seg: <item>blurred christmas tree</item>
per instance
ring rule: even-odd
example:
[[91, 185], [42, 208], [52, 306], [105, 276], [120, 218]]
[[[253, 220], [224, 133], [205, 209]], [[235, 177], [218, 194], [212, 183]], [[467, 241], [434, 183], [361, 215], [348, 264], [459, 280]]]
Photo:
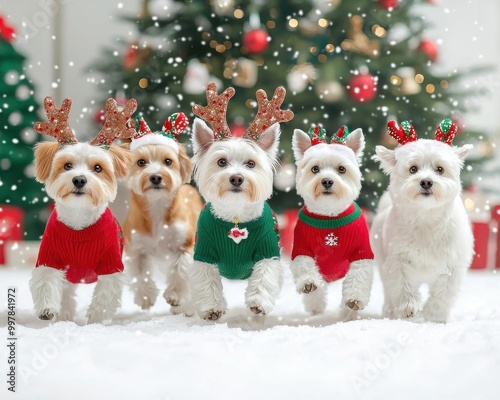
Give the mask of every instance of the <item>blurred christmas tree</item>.
[[[103, 98], [121, 91], [138, 99], [139, 107], [151, 126], [158, 129], [168, 114], [175, 110], [190, 112], [193, 103], [205, 104], [205, 86], [210, 81], [216, 81], [221, 92], [227, 86], [235, 86], [236, 94], [229, 104], [227, 117], [234, 135], [250, 123], [256, 110], [255, 90], [262, 87], [270, 97], [277, 86], [282, 85], [288, 90], [283, 108], [290, 108], [295, 114], [294, 120], [282, 125], [281, 154], [282, 167], [278, 172], [275, 182], [276, 192], [271, 202], [276, 211], [297, 206], [300, 201], [294, 191], [294, 169], [290, 143], [294, 127], [308, 130], [312, 124], [321, 124], [331, 134], [344, 124], [352, 130], [361, 126], [365, 134], [367, 143], [364, 161], [364, 184], [359, 203], [372, 209], [386, 184], [386, 178], [370, 158], [376, 144], [395, 145], [385, 132], [388, 119], [411, 120], [421, 138], [433, 134], [436, 125], [445, 117], [450, 117], [461, 127], [461, 115], [465, 110], [462, 100], [465, 96], [458, 84], [462, 74], [435, 75], [432, 66], [438, 56], [437, 45], [423, 37], [427, 26], [425, 19], [413, 12], [414, 8], [425, 0], [330, 0], [231, 0], [151, 1], [143, 0], [141, 13], [135, 18], [124, 18], [137, 27], [137, 39], [131, 43], [121, 42], [121, 49], [106, 49], [103, 57], [92, 70], [104, 73]], [[462, 130], [456, 142], [475, 142], [476, 133]]]
[[38, 239], [43, 233], [45, 221], [42, 210], [48, 206], [43, 200], [46, 196], [41, 185], [34, 180], [33, 153], [33, 145], [39, 138], [32, 128], [33, 124], [37, 121], [37, 113], [39, 106], [33, 96], [33, 86], [26, 76], [23, 66], [25, 57], [18, 53], [12, 44], [15, 35], [12, 27], [0, 16], [0, 89], [2, 104], [0, 111], [0, 206], [4, 204], [21, 207], [25, 211], [24, 226], [26, 239]]

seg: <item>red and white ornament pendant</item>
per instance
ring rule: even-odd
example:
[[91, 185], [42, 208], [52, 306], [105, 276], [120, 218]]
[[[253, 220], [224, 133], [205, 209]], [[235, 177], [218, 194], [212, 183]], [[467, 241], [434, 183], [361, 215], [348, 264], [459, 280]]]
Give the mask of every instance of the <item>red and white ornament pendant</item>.
[[238, 244], [244, 239], [248, 238], [248, 230], [245, 228], [240, 229], [238, 226], [238, 220], [236, 217], [234, 220], [235, 226], [231, 229], [230, 229], [228, 233], [228, 237], [233, 240], [236, 244]]

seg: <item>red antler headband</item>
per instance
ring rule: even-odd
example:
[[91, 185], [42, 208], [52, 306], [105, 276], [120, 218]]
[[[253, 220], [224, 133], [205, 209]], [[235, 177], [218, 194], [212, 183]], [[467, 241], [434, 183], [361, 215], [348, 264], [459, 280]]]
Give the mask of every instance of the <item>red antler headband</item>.
[[[403, 145], [407, 143], [416, 141], [418, 139], [414, 127], [407, 121], [402, 122], [400, 127], [396, 121], [390, 120], [387, 125], [389, 135], [395, 139], [396, 139], [399, 144]], [[449, 118], [445, 119], [437, 126], [434, 139], [438, 141], [443, 142], [451, 146], [453, 140], [456, 136], [459, 128]]]

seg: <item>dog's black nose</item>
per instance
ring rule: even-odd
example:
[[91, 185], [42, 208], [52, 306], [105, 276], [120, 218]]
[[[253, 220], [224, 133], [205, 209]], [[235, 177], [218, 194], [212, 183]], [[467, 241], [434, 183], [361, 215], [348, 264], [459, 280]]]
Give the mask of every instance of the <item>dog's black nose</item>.
[[327, 189], [331, 188], [333, 185], [333, 180], [327, 178], [323, 178], [321, 182], [324, 188]]
[[433, 183], [432, 179], [422, 179], [420, 182], [420, 186], [424, 189], [426, 190], [430, 189], [433, 185]]
[[244, 181], [244, 177], [240, 174], [236, 174], [230, 176], [229, 180], [232, 185], [237, 187], [241, 186]]
[[72, 179], [72, 182], [76, 188], [80, 188], [84, 187], [87, 182], [87, 180], [85, 176], [81, 175], [79, 176], [77, 176]]
[[149, 179], [151, 183], [155, 185], [159, 185], [162, 181], [162, 176], [158, 175], [151, 175]]

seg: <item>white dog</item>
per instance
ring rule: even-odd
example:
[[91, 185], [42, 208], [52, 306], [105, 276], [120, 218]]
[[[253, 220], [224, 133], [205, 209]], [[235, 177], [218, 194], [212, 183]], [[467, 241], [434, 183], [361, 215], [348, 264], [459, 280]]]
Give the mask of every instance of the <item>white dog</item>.
[[375, 159], [380, 163], [384, 172], [390, 176], [389, 190], [381, 199], [371, 230], [371, 235], [376, 261], [379, 267], [385, 293], [384, 316], [401, 318], [417, 316], [422, 310], [422, 300], [419, 290], [420, 284], [427, 283], [430, 287], [429, 297], [423, 307], [423, 316], [427, 321], [446, 322], [464, 276], [473, 256], [473, 237], [469, 220], [461, 198], [460, 170], [472, 146], [452, 147], [451, 144], [458, 128], [447, 118], [437, 128], [435, 140], [418, 139], [415, 130], [407, 121], [399, 125], [394, 121], [388, 122], [389, 134], [401, 144], [394, 151], [377, 145]]
[[273, 172], [277, 154], [280, 132], [278, 123], [292, 119], [293, 112], [279, 110], [286, 94], [283, 88], [277, 88], [272, 100], [268, 101], [264, 90], [257, 91], [259, 109], [256, 117], [242, 138], [232, 137], [225, 119], [227, 103], [234, 94], [234, 88], [228, 88], [219, 96], [215, 84], [211, 83], [207, 88], [208, 106], [204, 107], [197, 105], [193, 107], [194, 113], [211, 124], [213, 131], [200, 119], [195, 120], [193, 129], [194, 163], [195, 169], [194, 178], [202, 195], [208, 203], [200, 214], [194, 256], [195, 263], [192, 278], [193, 301], [199, 316], [205, 319], [218, 320], [227, 308], [220, 276], [230, 279], [248, 279], [248, 286], [245, 295], [245, 303], [254, 314], [268, 314], [273, 308], [282, 286], [283, 270], [280, 260], [277, 223], [273, 213], [266, 201], [272, 195]]
[[44, 183], [47, 194], [55, 201], [55, 209], [49, 219], [43, 236], [37, 261], [30, 283], [36, 314], [40, 319], [47, 320], [57, 317], [61, 320], [72, 320], [76, 311], [75, 292], [76, 284], [97, 282], [87, 316], [90, 324], [111, 318], [120, 304], [123, 282], [123, 265], [122, 261], [123, 239], [121, 228], [108, 207], [108, 203], [115, 199], [117, 192], [117, 178], [124, 177], [130, 158], [130, 152], [112, 144], [113, 139], [130, 136], [133, 130], [128, 124], [129, 117], [135, 110], [137, 102], [133, 99], [129, 100], [123, 111], [119, 113], [114, 99], [108, 99], [106, 106], [106, 124], [90, 144], [77, 142], [68, 123], [68, 116], [71, 105], [71, 99], [65, 99], [60, 110], [56, 108], [52, 97], [46, 97], [44, 104], [49, 122], [37, 122], [33, 128], [38, 132], [55, 137], [58, 142], [44, 142], [37, 145], [35, 151], [35, 174], [38, 181]]
[[369, 239], [367, 224], [358, 206], [354, 201], [359, 195], [361, 187], [361, 173], [359, 167], [365, 143], [362, 131], [358, 129], [349, 134], [346, 127], [342, 127], [332, 139], [331, 145], [326, 143], [325, 130], [314, 127], [307, 134], [299, 129], [294, 130], [293, 141], [293, 149], [297, 167], [296, 184], [298, 193], [304, 200], [304, 206], [299, 213], [299, 219], [295, 229], [291, 268], [297, 291], [304, 294], [305, 310], [313, 314], [323, 313], [327, 303], [327, 290], [326, 283], [343, 278], [342, 300], [343, 314], [351, 314], [349, 309], [362, 310], [369, 301], [372, 284], [374, 264]]
[[175, 113], [166, 120], [161, 132], [153, 133], [141, 116], [136, 126], [137, 130], [130, 145], [133, 157], [126, 179], [127, 185], [131, 192], [129, 211], [124, 224], [126, 263], [126, 270], [132, 279], [132, 287], [134, 291], [134, 301], [143, 309], [148, 309], [155, 303], [158, 293], [154, 278], [154, 269], [160, 271], [165, 275], [167, 286], [163, 294], [174, 315], [183, 312], [187, 315], [191, 314], [190, 305], [189, 269], [192, 263], [192, 253], [195, 237], [196, 224], [202, 205], [201, 199], [195, 188], [188, 184], [191, 178], [192, 164], [182, 144], [177, 143], [177, 136], [188, 126], [189, 120], [183, 113]]

